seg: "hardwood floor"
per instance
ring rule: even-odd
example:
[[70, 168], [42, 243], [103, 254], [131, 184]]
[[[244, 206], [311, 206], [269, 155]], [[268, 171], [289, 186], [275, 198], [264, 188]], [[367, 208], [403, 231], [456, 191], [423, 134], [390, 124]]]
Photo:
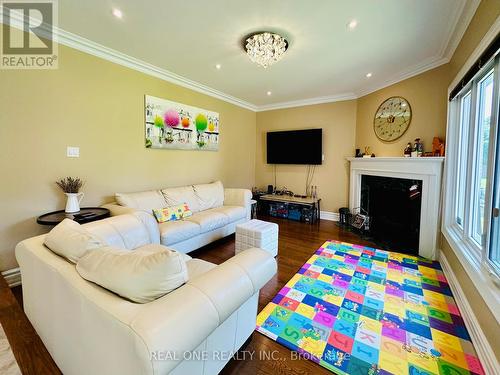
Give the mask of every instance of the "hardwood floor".
[[[330, 239], [373, 246], [373, 244], [363, 240], [351, 232], [342, 230], [333, 222], [321, 220], [319, 224], [311, 225], [280, 219], [265, 217], [264, 220], [275, 222], [279, 224], [279, 250], [277, 258], [278, 272], [265, 286], [261, 291], [259, 299], [259, 311], [267, 304], [309, 258], [325, 241]], [[20, 287], [13, 289], [14, 295], [9, 289], [2, 278], [0, 278], [0, 321], [8, 337], [15, 356], [24, 374], [61, 374], [40, 339], [22, 311], [22, 293]], [[264, 375], [279, 374], [333, 374], [327, 370], [312, 362], [304, 359], [292, 359], [290, 350], [255, 331], [248, 343], [238, 354], [238, 360], [232, 359], [220, 374], [260, 374]], [[219, 264], [234, 256], [234, 235], [206, 246], [190, 254], [191, 256]]]

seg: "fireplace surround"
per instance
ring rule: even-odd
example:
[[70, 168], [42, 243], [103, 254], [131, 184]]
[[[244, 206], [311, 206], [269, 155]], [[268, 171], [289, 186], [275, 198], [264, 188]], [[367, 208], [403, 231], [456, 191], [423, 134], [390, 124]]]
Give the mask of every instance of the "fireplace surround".
[[444, 158], [440, 157], [416, 158], [392, 157], [378, 157], [376, 158], [348, 158], [350, 165], [350, 184], [349, 205], [351, 210], [361, 207], [362, 176], [376, 176], [421, 181], [420, 221], [418, 239], [418, 255], [431, 259], [436, 259], [437, 255], [441, 208], [440, 203], [442, 174]]

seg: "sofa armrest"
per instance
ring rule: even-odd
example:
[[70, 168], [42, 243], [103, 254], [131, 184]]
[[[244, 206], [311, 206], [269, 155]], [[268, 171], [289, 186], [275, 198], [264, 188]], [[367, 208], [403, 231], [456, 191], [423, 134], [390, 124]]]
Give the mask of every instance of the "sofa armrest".
[[126, 214], [132, 214], [139, 210], [129, 207], [119, 205], [115, 202], [105, 204], [100, 207], [106, 208], [110, 210], [111, 216], [116, 216]]
[[[271, 279], [276, 272], [277, 268], [275, 259], [263, 250], [254, 248], [246, 250], [209, 271], [188, 281], [185, 285], [171, 293], [151, 303], [135, 318], [131, 325], [132, 329], [139, 335], [151, 353], [168, 352], [175, 358], [182, 358], [183, 352], [195, 350], [205, 338], [226, 320], [233, 313]], [[179, 363], [175, 361], [153, 361], [154, 373], [168, 373]]]
[[252, 194], [250, 190], [246, 189], [232, 188], [224, 188], [224, 205], [246, 206], [249, 205], [252, 198]]
[[224, 205], [229, 206], [241, 206], [245, 207], [246, 211], [246, 218], [249, 220], [251, 217], [251, 205], [252, 193], [249, 189], [231, 188], [224, 188]]
[[211, 302], [216, 309], [220, 318], [219, 325], [223, 321], [239, 308], [239, 306], [254, 294], [258, 292], [273, 276], [277, 270], [276, 260], [267, 252], [261, 249], [253, 248], [244, 251], [238, 254], [211, 270], [189, 281], [188, 285], [194, 286], [203, 293]]

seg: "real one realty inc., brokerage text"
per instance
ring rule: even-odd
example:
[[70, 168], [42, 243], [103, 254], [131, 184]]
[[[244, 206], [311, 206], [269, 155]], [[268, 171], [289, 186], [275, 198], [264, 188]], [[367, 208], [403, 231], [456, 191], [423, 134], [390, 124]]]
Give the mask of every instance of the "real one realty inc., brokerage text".
[[257, 351], [253, 350], [242, 350], [237, 352], [231, 351], [186, 351], [182, 352], [174, 351], [154, 351], [150, 353], [150, 359], [153, 361], [199, 361], [214, 360], [227, 361], [231, 359], [238, 360], [269, 360], [274, 361], [290, 359], [290, 360], [311, 359], [314, 355], [304, 352], [290, 351], [290, 356], [286, 359], [281, 351], [275, 350], [261, 350]]

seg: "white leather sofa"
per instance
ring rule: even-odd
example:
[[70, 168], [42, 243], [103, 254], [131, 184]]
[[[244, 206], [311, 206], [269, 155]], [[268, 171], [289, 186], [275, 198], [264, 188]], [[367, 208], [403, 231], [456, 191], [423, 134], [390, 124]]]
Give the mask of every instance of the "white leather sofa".
[[183, 253], [187, 253], [214, 241], [234, 233], [236, 225], [250, 220], [251, 214], [251, 204], [252, 192], [247, 189], [224, 188], [221, 181], [212, 183], [131, 193], [115, 193], [116, 202], [102, 206], [110, 209], [112, 216], [134, 212], [139, 210], [153, 214], [151, 210], [186, 203], [194, 214], [190, 217], [179, 221], [170, 221], [159, 224], [161, 244]]
[[[77, 273], [75, 265], [56, 255], [43, 245], [43, 234], [23, 241], [16, 246], [16, 256], [21, 269], [24, 307], [25, 312], [61, 371], [67, 375], [112, 375], [171, 374], [178, 375], [217, 374], [228, 361], [230, 356], [249, 338], [255, 327], [259, 289], [276, 273], [276, 261], [266, 252], [259, 249], [250, 249], [217, 266], [208, 262], [185, 255], [190, 280], [178, 289], [152, 302], [144, 304], [133, 303], [97, 285], [85, 280]], [[132, 215], [122, 215], [87, 224], [84, 227], [109, 245], [131, 250], [161, 242], [158, 227], [149, 214], [137, 213]]]

